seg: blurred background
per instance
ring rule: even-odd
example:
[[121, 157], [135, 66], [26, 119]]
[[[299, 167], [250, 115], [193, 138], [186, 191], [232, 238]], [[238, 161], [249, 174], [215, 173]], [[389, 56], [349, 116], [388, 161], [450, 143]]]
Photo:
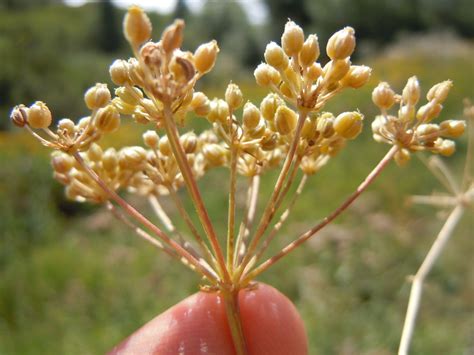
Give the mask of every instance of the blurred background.
[[[0, 354], [98, 354], [106, 351], [147, 321], [199, 288], [196, 276], [137, 238], [111, 218], [103, 207], [77, 204], [65, 200], [61, 186], [52, 179], [47, 149], [9, 123], [9, 113], [14, 104], [46, 101], [57, 119], [65, 117], [76, 119], [87, 114], [82, 93], [95, 82], [109, 82], [108, 67], [115, 58], [127, 58], [131, 55], [120, 31], [127, 1], [0, 0]], [[424, 94], [436, 82], [451, 78], [455, 84], [441, 116], [445, 119], [461, 118], [463, 97], [474, 98], [474, 3], [470, 0], [268, 0], [250, 1], [162, 0], [141, 2], [150, 10], [156, 40], [165, 26], [177, 17], [186, 19], [185, 48], [193, 50], [201, 43], [217, 38], [221, 49], [215, 71], [199, 84], [209, 97], [222, 96], [230, 79], [240, 85], [247, 99], [257, 102], [267, 93], [254, 85], [252, 71], [262, 61], [264, 48], [270, 40], [278, 41], [288, 17], [302, 25], [306, 33], [318, 33], [322, 50], [331, 34], [347, 24], [355, 27], [358, 43], [353, 62], [373, 67], [373, 78], [365, 88], [340, 94], [326, 109], [335, 113], [358, 109], [366, 115], [366, 131], [313, 179], [269, 254], [331, 211], [361, 181], [389, 147], [372, 142], [369, 125], [376, 112], [369, 95], [380, 80], [389, 81], [399, 92], [409, 76], [418, 75]], [[416, 271], [447, 215], [434, 208], [407, 204], [409, 195], [442, 192], [443, 188], [417, 158], [403, 169], [391, 165], [367, 193], [341, 218], [301, 249], [269, 270], [260, 280], [275, 286], [294, 301], [306, 324], [312, 354], [387, 354], [396, 353], [409, 293], [408, 276]], [[474, 241], [471, 209], [456, 230], [453, 238], [427, 281], [413, 341], [413, 354], [474, 354]], [[219, 232], [225, 231], [226, 170], [216, 170], [199, 182]], [[131, 126], [113, 136], [113, 146], [140, 144], [141, 127]], [[459, 181], [466, 154], [467, 139], [459, 139], [457, 155], [446, 160]], [[275, 176], [266, 176], [261, 202], [268, 198]], [[223, 194], [205, 194], [221, 185]], [[142, 202], [133, 201], [147, 213], [151, 212]]]

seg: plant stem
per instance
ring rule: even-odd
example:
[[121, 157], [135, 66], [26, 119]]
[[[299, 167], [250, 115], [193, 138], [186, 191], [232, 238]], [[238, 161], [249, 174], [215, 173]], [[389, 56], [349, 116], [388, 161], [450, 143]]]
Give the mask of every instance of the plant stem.
[[92, 168], [88, 166], [81, 156], [79, 152], [75, 152], [73, 156], [79, 164], [85, 171], [109, 196], [113, 200], [128, 214], [143, 225], [148, 228], [166, 244], [176, 251], [180, 256], [188, 260], [189, 263], [195, 266], [197, 270], [199, 270], [201, 274], [207, 277], [210, 281], [214, 283], [217, 281], [215, 275], [211, 274], [199, 261], [180, 245], [173, 240], [164, 232], [150, 221], [131, 205], [123, 199], [102, 180]]
[[308, 175], [304, 174], [302, 177], [295, 193], [292, 197], [285, 211], [281, 215], [278, 221], [274, 226], [267, 238], [265, 239], [261, 249], [257, 252], [256, 257], [256, 261], [258, 261], [266, 250], [281, 228], [289, 216], [297, 200], [301, 194], [307, 181]]
[[225, 282], [230, 282], [230, 277], [225, 262], [224, 256], [212, 224], [202, 199], [201, 195], [184, 151], [182, 146], [180, 143], [176, 125], [174, 121], [171, 106], [171, 104], [167, 102], [163, 102], [163, 109], [165, 121], [165, 129], [175, 158], [177, 162], [188, 190], [190, 194], [202, 225], [208, 237], [219, 267], [218, 272]]
[[397, 146], [393, 146], [357, 188], [343, 203], [319, 223], [306, 232], [301, 235], [291, 243], [286, 246], [278, 253], [265, 261], [245, 276], [243, 277], [242, 286], [244, 286], [254, 278], [274, 264], [310, 238], [320, 230], [330, 223], [352, 204], [353, 201], [357, 199], [363, 191], [364, 192], [389, 163], [399, 148]]
[[243, 355], [247, 354], [246, 344], [243, 332], [242, 327], [239, 309], [238, 298], [239, 289], [232, 288], [231, 290], [222, 288], [221, 291], [221, 295], [223, 299], [225, 306], [227, 318], [233, 341], [235, 350], [237, 355]]
[[230, 110], [229, 117], [229, 124], [230, 146], [230, 173], [229, 190], [228, 213], [227, 240], [227, 268], [230, 274], [233, 275], [234, 261], [235, 237], [235, 216], [236, 202], [235, 197], [236, 193], [237, 173], [237, 159], [238, 151], [235, 139], [236, 136], [233, 127], [232, 117], [233, 113]]
[[266, 206], [261, 220], [250, 244], [248, 250], [243, 259], [240, 270], [243, 271], [255, 252], [260, 240], [274, 215], [276, 211], [275, 206], [276, 203], [291, 166], [297, 149], [302, 128], [304, 124], [307, 115], [306, 111], [300, 111], [296, 128], [292, 142], [276, 183], [269, 201]]
[[194, 225], [190, 217], [182, 203], [175, 189], [171, 185], [167, 187], [170, 195], [174, 202], [177, 208], [179, 213], [187, 225], [198, 244], [202, 253], [206, 256], [208, 262], [215, 265], [215, 259]]
[[254, 219], [259, 195], [260, 177], [259, 175], [255, 175], [250, 179], [249, 183], [247, 201], [246, 206], [246, 210], [244, 214], [244, 219], [243, 219], [239, 228], [239, 233], [237, 239], [234, 254], [234, 268], [236, 268], [238, 264], [245, 252], [246, 245], [246, 241], [250, 232]]
[[452, 211], [446, 221], [435, 240], [428, 253], [413, 279], [407, 310], [398, 353], [400, 355], [406, 355], [408, 352], [413, 333], [422, 294], [422, 289], [425, 278], [431, 270], [451, 236], [454, 229], [463, 215], [464, 207], [460, 202]]

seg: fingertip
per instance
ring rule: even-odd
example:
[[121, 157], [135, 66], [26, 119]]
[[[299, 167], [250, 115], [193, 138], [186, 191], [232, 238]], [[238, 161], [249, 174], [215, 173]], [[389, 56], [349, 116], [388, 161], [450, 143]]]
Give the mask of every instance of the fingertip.
[[264, 284], [258, 284], [256, 289], [242, 290], [239, 295], [239, 306], [242, 319], [242, 326], [246, 342], [247, 348], [250, 354], [273, 354], [271, 355], [286, 354], [302, 355], [308, 353], [308, 343], [303, 322], [298, 312], [293, 304], [287, 297], [271, 286]]

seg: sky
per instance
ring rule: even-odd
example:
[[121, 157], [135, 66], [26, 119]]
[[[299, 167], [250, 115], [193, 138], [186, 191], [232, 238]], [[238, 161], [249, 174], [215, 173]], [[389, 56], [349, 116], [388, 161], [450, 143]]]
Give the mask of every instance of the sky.
[[[176, 0], [113, 0], [114, 4], [121, 7], [127, 7], [133, 4], [138, 5], [148, 11], [157, 11], [163, 13], [170, 13], [174, 8], [176, 4]], [[260, 24], [265, 21], [267, 14], [267, 10], [261, 0], [232, 0], [241, 3], [248, 16], [250, 22], [254, 24]], [[199, 11], [206, 0], [187, 0], [187, 3], [190, 9], [194, 11]], [[101, 0], [64, 0], [65, 3], [71, 6], [80, 6], [88, 2], [97, 2]], [[212, 1], [218, 2], [221, 0], [209, 0]]]

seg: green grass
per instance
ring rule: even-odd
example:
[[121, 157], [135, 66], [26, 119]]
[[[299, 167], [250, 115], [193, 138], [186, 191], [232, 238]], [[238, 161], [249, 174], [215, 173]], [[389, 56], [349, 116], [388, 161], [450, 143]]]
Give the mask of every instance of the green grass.
[[[46, 151], [22, 135], [17, 133], [0, 137], [0, 290], [0, 354], [36, 354], [51, 353], [88, 354], [103, 353], [148, 320], [198, 289], [198, 279], [184, 268], [134, 237], [126, 228], [116, 224], [103, 208], [78, 205], [65, 201], [60, 186], [52, 180]], [[411, 194], [428, 194], [442, 188], [416, 158], [406, 169], [391, 166], [356, 205], [330, 229], [263, 275], [260, 280], [275, 286], [292, 299], [305, 321], [312, 353], [394, 353], [397, 347], [409, 292], [406, 276], [415, 272], [442, 223], [433, 209], [406, 206], [406, 197]], [[370, 102], [370, 92], [380, 78], [393, 81], [398, 90], [409, 76], [416, 72], [426, 93], [430, 84], [449, 78], [455, 80], [455, 88], [446, 105], [445, 118], [460, 117], [462, 97], [472, 96], [473, 74], [469, 57], [445, 61], [415, 57], [406, 61], [378, 59], [371, 62], [377, 75], [366, 89], [343, 94], [327, 108], [337, 112], [358, 109], [367, 114], [365, 133], [348, 147], [309, 183], [289, 223], [283, 229], [271, 252], [295, 237], [295, 231], [301, 231], [315, 223], [347, 196], [387, 150], [387, 146], [371, 142], [368, 126], [375, 111]], [[472, 340], [474, 285], [471, 258], [474, 251], [471, 222], [465, 217], [427, 283], [413, 343], [413, 354], [452, 354], [467, 353]], [[226, 170], [217, 170], [199, 182], [211, 215], [221, 236], [225, 230]], [[458, 156], [451, 158], [449, 164], [460, 167], [466, 147], [465, 140], [460, 140]], [[129, 133], [116, 136], [113, 143], [132, 144], [139, 141]], [[261, 196], [269, 196], [275, 175], [266, 177]], [[251, 89], [249, 97], [262, 97], [262, 90]], [[217, 187], [222, 187], [224, 194], [208, 193]], [[222, 97], [223, 89], [214, 92]], [[138, 134], [140, 129], [126, 131]], [[249, 84], [243, 83], [244, 94]]]

